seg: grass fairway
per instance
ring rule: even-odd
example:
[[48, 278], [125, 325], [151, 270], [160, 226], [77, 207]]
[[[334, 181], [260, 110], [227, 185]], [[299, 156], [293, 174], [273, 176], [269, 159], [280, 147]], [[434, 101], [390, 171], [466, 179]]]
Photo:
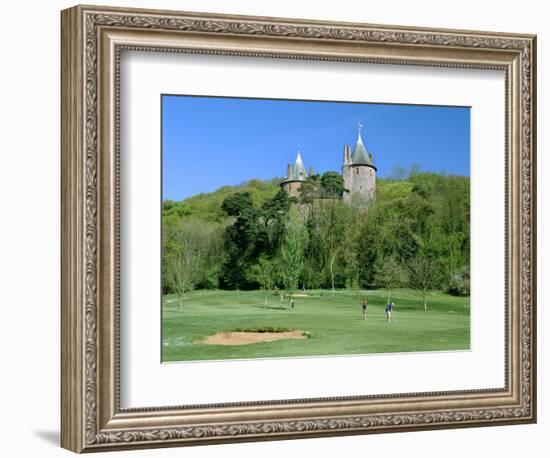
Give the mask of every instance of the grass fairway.
[[[420, 296], [416, 291], [400, 290], [392, 293], [392, 300], [395, 304], [394, 322], [388, 323], [384, 320], [385, 292], [346, 290], [334, 292], [317, 290], [307, 291], [308, 297], [295, 297], [295, 309], [287, 310], [287, 301], [281, 302], [278, 296], [269, 295], [268, 307], [264, 308], [264, 291], [202, 291], [188, 293], [181, 313], [176, 297], [168, 295], [163, 297], [162, 330], [162, 361], [209, 360], [322, 355], [341, 355], [375, 353], [447, 350], [467, 350], [470, 345], [470, 314], [469, 297], [455, 297], [439, 292], [428, 293], [428, 310], [424, 311]], [[263, 327], [294, 329], [310, 332], [310, 338], [295, 340], [283, 340], [231, 346], [202, 344], [197, 342], [217, 332]], [[360, 304], [367, 292], [369, 301], [368, 320], [363, 320]]]

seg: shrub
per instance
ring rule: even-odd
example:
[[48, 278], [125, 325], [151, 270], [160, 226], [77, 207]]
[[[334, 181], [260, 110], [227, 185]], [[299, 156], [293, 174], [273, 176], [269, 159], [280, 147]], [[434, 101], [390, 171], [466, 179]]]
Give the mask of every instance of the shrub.
[[458, 273], [452, 276], [447, 290], [448, 293], [455, 296], [466, 296], [470, 295], [470, 271], [469, 266], [465, 266], [467, 267], [462, 268]]

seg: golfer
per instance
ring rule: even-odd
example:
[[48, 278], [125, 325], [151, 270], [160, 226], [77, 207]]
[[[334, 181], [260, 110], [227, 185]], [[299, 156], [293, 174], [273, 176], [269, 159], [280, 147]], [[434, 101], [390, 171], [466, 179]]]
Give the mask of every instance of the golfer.
[[392, 314], [395, 306], [393, 302], [392, 303], [388, 303], [385, 309], [386, 316], [387, 320], [386, 318], [387, 323], [392, 321]]
[[362, 303], [362, 308], [364, 320], [367, 320], [368, 308], [368, 301], [366, 298]]

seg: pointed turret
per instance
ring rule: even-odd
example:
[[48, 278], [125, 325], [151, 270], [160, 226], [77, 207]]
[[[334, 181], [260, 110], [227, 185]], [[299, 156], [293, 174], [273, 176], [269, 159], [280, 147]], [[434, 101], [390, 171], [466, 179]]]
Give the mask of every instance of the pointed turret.
[[367, 151], [363, 142], [361, 129], [363, 127], [361, 123], [359, 123], [358, 132], [358, 136], [356, 145], [354, 150], [352, 154], [351, 161], [352, 165], [367, 165], [372, 166], [372, 158]]
[[302, 160], [300, 151], [298, 150], [296, 159], [294, 164], [288, 164], [287, 175], [281, 183], [281, 188], [287, 191], [290, 195], [295, 197], [299, 196], [299, 190], [302, 182], [309, 176], [306, 170], [306, 168]]
[[298, 151], [296, 160], [293, 168], [294, 178], [301, 181], [308, 177], [308, 175], [306, 169], [302, 160], [300, 151]]
[[368, 152], [363, 142], [361, 130], [363, 126], [359, 122], [357, 141], [353, 153], [348, 145], [344, 146], [344, 159], [342, 167], [342, 172], [345, 190], [343, 194], [344, 201], [351, 202], [354, 195], [361, 199], [366, 203], [375, 198], [376, 180], [376, 168], [373, 163], [372, 153]]
[[351, 165], [351, 147], [348, 145], [344, 145], [343, 158], [343, 165]]

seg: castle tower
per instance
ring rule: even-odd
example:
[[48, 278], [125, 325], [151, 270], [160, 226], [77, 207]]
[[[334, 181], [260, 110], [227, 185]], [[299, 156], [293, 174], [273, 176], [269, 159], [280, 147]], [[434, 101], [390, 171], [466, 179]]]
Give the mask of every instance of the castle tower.
[[292, 197], [300, 197], [300, 188], [302, 183], [308, 176], [308, 174], [302, 160], [301, 156], [300, 151], [298, 151], [296, 160], [294, 164], [287, 164], [287, 174], [283, 181], [282, 181], [280, 185], [282, 189], [288, 193]]
[[373, 163], [372, 154], [367, 151], [362, 139], [362, 126], [359, 122], [357, 143], [352, 153], [350, 145], [344, 145], [344, 154], [342, 170], [345, 192], [344, 190], [343, 200], [349, 202], [354, 198], [358, 197], [363, 199], [367, 203], [375, 198], [376, 180], [376, 168]]

